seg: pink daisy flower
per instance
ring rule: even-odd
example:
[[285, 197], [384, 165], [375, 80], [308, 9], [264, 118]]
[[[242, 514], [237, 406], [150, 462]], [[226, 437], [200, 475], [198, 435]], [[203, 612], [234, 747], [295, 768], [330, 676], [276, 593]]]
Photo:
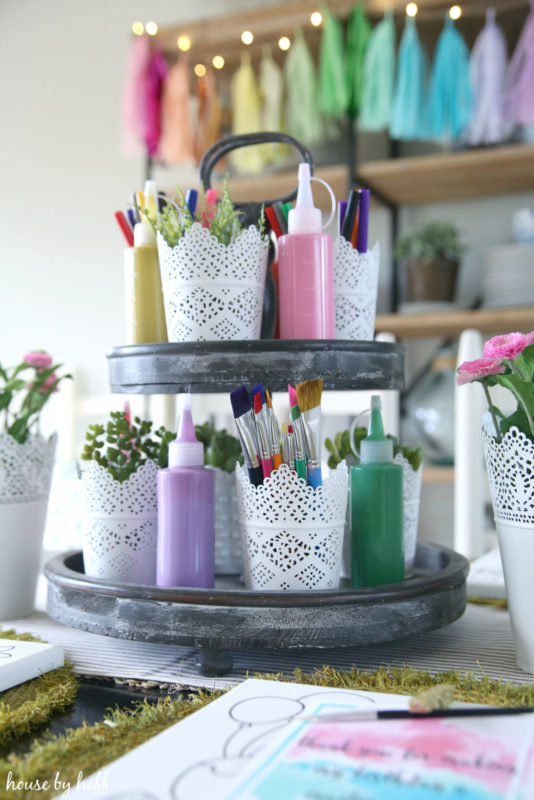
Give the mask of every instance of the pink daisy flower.
[[459, 386], [476, 381], [481, 380], [491, 375], [500, 374], [505, 372], [505, 367], [498, 359], [484, 357], [476, 360], [463, 362], [458, 368], [456, 381]]
[[486, 342], [483, 349], [483, 356], [487, 358], [500, 360], [505, 359], [514, 359], [520, 354], [527, 345], [527, 337], [523, 334], [519, 332], [512, 333], [496, 336]]

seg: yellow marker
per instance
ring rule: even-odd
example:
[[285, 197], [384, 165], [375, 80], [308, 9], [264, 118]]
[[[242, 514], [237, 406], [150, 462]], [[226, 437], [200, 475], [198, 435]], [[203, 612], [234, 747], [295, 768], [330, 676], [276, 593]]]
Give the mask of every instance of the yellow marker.
[[139, 215], [141, 221], [145, 219], [145, 215], [143, 214], [143, 210], [145, 206], [144, 195], [144, 191], [140, 190], [136, 192], [136, 196], [137, 204], [139, 208]]

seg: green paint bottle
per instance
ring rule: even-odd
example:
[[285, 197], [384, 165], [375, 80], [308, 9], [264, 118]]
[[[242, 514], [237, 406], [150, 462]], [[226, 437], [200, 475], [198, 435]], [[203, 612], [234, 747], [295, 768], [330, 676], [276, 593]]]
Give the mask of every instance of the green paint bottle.
[[371, 399], [371, 417], [368, 436], [360, 444], [360, 464], [351, 467], [350, 482], [352, 564], [352, 586], [358, 588], [402, 581], [404, 577], [403, 532], [403, 467], [393, 463], [393, 442], [385, 436], [381, 413], [381, 398], [377, 395]]

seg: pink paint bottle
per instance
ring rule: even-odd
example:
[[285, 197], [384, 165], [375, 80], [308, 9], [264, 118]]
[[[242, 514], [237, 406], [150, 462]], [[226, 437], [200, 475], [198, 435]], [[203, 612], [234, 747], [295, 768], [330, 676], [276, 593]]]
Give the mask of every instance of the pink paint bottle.
[[335, 213], [335, 200], [332, 190], [324, 181], [310, 177], [310, 164], [303, 162], [299, 165], [296, 207], [288, 212], [288, 233], [278, 239], [278, 290], [280, 339], [331, 339], [335, 338], [333, 240], [329, 234], [323, 233], [321, 211], [314, 206], [310, 182], [315, 179], [328, 187], [332, 201], [332, 214], [326, 225], [330, 223]]
[[208, 588], [214, 587], [214, 493], [215, 471], [204, 467], [204, 445], [196, 439], [191, 410], [191, 396], [187, 394], [181, 396], [177, 439], [169, 444], [169, 467], [158, 472], [157, 481], [158, 516], [157, 569], [157, 585]]

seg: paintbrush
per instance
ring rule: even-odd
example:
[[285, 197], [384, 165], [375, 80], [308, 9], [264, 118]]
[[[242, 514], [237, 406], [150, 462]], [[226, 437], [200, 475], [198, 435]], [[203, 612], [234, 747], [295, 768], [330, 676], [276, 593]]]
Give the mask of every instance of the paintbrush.
[[295, 468], [298, 476], [306, 481], [307, 480], [306, 461], [304, 433], [300, 416], [300, 412], [298, 404], [296, 389], [292, 386], [288, 384], [288, 390], [291, 420], [293, 425], [294, 443], [294, 448]]
[[258, 486], [263, 483], [263, 474], [259, 458], [259, 448], [257, 440], [256, 427], [254, 416], [251, 406], [249, 394], [245, 386], [242, 386], [230, 393], [231, 403], [244, 457], [250, 480], [253, 485]]
[[505, 707], [487, 707], [482, 706], [464, 707], [437, 709], [424, 713], [413, 712], [406, 710], [358, 710], [311, 716], [300, 717], [300, 719], [324, 723], [367, 721], [402, 719], [429, 719], [438, 718], [495, 716], [521, 714], [534, 712], [534, 707], [527, 706]]
[[298, 406], [300, 410], [307, 454], [308, 458], [307, 465], [307, 472], [308, 484], [313, 487], [322, 486], [321, 459], [321, 400], [323, 385], [323, 380], [319, 378], [301, 382], [296, 387]]
[[277, 418], [273, 407], [269, 391], [266, 389], [265, 391], [267, 410], [270, 426], [270, 440], [272, 460], [274, 469], [278, 468], [282, 462], [282, 457], [280, 451], [280, 431]]
[[259, 437], [260, 451], [262, 469], [264, 478], [270, 477], [273, 467], [273, 463], [271, 457], [269, 427], [269, 421], [267, 415], [267, 407], [262, 402], [262, 397], [260, 392], [256, 392], [253, 397], [254, 403], [254, 411], [257, 429]]

